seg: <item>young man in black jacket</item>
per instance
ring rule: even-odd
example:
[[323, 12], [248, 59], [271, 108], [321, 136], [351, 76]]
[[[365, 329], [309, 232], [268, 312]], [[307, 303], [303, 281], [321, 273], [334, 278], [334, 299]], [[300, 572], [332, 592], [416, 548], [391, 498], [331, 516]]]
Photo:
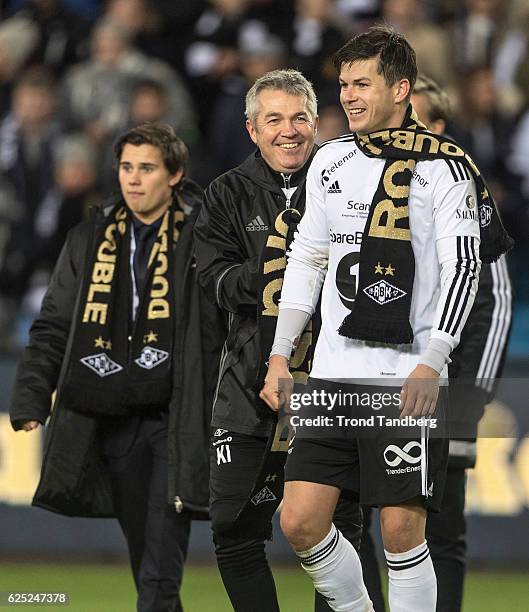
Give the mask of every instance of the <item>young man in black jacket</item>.
[[33, 504], [69, 516], [116, 516], [127, 540], [132, 570], [138, 593], [137, 609], [143, 612], [182, 610], [179, 593], [193, 512], [207, 512], [208, 498], [207, 434], [220, 346], [218, 312], [203, 300], [193, 276], [192, 226], [200, 205], [201, 189], [184, 178], [188, 152], [169, 125], [149, 124], [132, 129], [118, 139], [115, 148], [122, 197], [71, 231], [57, 264], [40, 312], [31, 329], [30, 341], [18, 367], [10, 416], [15, 430], [35, 431], [49, 417], [52, 392], [57, 389], [39, 486]]
[[[275, 280], [268, 284], [267, 273], [284, 267], [284, 257], [279, 256], [274, 262], [262, 261], [266, 245], [282, 243], [275, 235], [279, 228], [286, 233], [289, 216], [301, 216], [304, 210], [306, 173], [315, 152], [314, 140], [318, 122], [316, 97], [310, 83], [296, 70], [278, 70], [266, 74], [255, 82], [246, 97], [246, 127], [258, 149], [237, 167], [214, 180], [206, 191], [205, 201], [195, 227], [199, 280], [229, 319], [229, 331], [224, 348], [214, 406], [211, 454], [211, 516], [218, 566], [233, 607], [238, 612], [273, 612], [279, 610], [274, 581], [265, 556], [265, 541], [272, 536], [272, 518], [282, 498], [284, 476], [283, 471], [288, 445], [282, 425], [276, 425], [277, 417], [258, 397], [273, 330], [268, 343], [261, 321], [268, 318], [273, 322], [281, 286]], [[357, 504], [350, 504], [343, 494], [336, 517], [349, 540], [358, 542], [360, 530]], [[329, 610], [325, 601], [317, 595], [316, 610]]]

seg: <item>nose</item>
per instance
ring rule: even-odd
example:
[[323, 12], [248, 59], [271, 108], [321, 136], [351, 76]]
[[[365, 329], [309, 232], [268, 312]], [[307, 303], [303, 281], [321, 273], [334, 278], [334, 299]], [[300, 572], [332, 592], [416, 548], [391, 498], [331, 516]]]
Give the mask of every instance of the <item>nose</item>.
[[129, 184], [134, 185], [136, 185], [140, 184], [140, 174], [138, 170], [139, 169], [132, 169], [128, 176], [128, 180]]
[[342, 102], [352, 102], [356, 101], [358, 97], [354, 89], [350, 87], [346, 87], [341, 90], [341, 96]]
[[296, 136], [298, 132], [296, 128], [296, 126], [293, 121], [289, 120], [287, 120], [283, 122], [282, 129], [282, 136], [287, 137], [294, 137]]

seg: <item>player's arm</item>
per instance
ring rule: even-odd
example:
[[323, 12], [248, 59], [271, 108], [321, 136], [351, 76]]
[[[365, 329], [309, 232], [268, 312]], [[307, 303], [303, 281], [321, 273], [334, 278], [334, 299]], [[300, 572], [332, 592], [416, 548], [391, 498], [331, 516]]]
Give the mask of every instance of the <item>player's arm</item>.
[[479, 230], [475, 182], [465, 173], [457, 174], [457, 181], [446, 163], [438, 162], [432, 181], [433, 205], [433, 218], [436, 242], [435, 246], [440, 266], [440, 293], [429, 343], [420, 361], [403, 386], [401, 398], [402, 414], [418, 416], [432, 413], [435, 409], [438, 392], [438, 377], [448, 362], [450, 354], [457, 345], [477, 292], [481, 262], [479, 256], [480, 234]]
[[306, 325], [316, 308], [326, 272], [329, 249], [329, 235], [322, 191], [317, 179], [316, 171], [311, 168], [307, 176], [306, 193], [306, 209], [288, 254], [288, 259], [280, 300], [278, 321], [271, 353], [268, 372], [260, 396], [272, 410], [278, 410], [280, 403], [288, 403], [288, 397], [280, 397], [280, 381], [291, 380], [288, 364], [291, 355]]
[[11, 423], [14, 429], [29, 431], [36, 429], [39, 424], [44, 424], [50, 412], [52, 395], [55, 390], [64, 356], [78, 289], [77, 279], [81, 264], [80, 259], [86, 246], [85, 241], [80, 241], [77, 227], [69, 234], [55, 268], [38, 316], [32, 324], [28, 345], [25, 349], [17, 368], [10, 410]]
[[194, 228], [199, 283], [204, 287], [210, 298], [223, 309], [234, 313], [251, 310], [256, 311], [259, 271], [259, 257], [255, 256], [248, 258], [244, 258], [244, 250], [238, 239], [232, 221], [235, 216], [230, 210], [237, 206], [232, 191], [220, 181], [214, 181], [206, 190], [202, 208]]
[[477, 294], [471, 311], [461, 335], [460, 343], [451, 355], [451, 363], [449, 369], [450, 377], [476, 381], [476, 386], [482, 388], [486, 398], [483, 403], [492, 399], [495, 383], [501, 374], [511, 326], [512, 312], [512, 288], [505, 254], [495, 262], [482, 265]]

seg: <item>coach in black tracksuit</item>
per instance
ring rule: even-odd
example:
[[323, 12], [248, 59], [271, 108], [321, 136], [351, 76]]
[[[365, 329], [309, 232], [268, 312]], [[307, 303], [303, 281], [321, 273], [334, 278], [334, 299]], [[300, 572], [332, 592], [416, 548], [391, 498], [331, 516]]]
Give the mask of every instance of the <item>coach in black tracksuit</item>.
[[150, 124], [126, 132], [116, 146], [122, 196], [108, 207], [97, 209], [91, 219], [72, 229], [57, 264], [39, 315], [31, 328], [29, 343], [18, 366], [10, 414], [14, 429], [30, 431], [45, 423], [50, 413], [51, 395], [58, 389], [48, 431], [41, 478], [32, 504], [68, 516], [117, 517], [125, 536], [138, 595], [137, 608], [139, 612], [176, 612], [182, 609], [179, 594], [192, 517], [208, 518], [208, 449], [211, 406], [223, 338], [218, 310], [205, 300], [195, 279], [192, 233], [193, 223], [201, 204], [202, 189], [182, 177], [188, 152], [169, 126]]
[[[272, 518], [281, 500], [284, 481], [283, 465], [286, 458], [286, 449], [268, 454], [269, 443], [275, 429], [277, 416], [258, 398], [263, 352], [257, 317], [258, 294], [262, 275], [260, 268], [262, 250], [280, 212], [290, 207], [303, 212], [305, 201], [305, 176], [315, 151], [314, 140], [317, 124], [315, 95], [310, 85], [298, 71], [278, 70], [261, 77], [247, 95], [247, 128], [258, 149], [239, 166], [216, 179], [206, 190], [205, 201], [195, 227], [199, 280], [229, 319], [229, 332], [225, 344], [213, 411], [211, 449], [211, 492], [210, 509], [218, 566], [233, 607], [238, 612], [273, 612], [279, 610], [273, 578], [265, 556], [265, 541], [272, 536]], [[360, 524], [357, 505], [343, 499], [337, 517], [345, 536], [358, 545]], [[327, 604], [318, 598], [316, 610], [328, 610]], [[271, 464], [265, 463], [267, 457], [273, 456]]]

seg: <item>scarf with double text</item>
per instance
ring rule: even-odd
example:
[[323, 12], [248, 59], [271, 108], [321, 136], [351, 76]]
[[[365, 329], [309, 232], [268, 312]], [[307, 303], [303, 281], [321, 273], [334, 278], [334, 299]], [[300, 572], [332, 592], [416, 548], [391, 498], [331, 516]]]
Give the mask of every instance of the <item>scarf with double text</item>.
[[183, 202], [177, 196], [164, 215], [149, 257], [144, 288], [140, 295], [135, 318], [132, 313], [133, 293], [130, 250], [132, 222], [130, 209], [121, 201], [114, 207], [97, 233], [86, 263], [81, 290], [80, 307], [77, 314], [70, 358], [61, 393], [64, 404], [73, 410], [109, 414], [127, 414], [130, 410], [157, 409], [167, 407], [171, 395], [174, 306], [173, 251], [184, 221]]

